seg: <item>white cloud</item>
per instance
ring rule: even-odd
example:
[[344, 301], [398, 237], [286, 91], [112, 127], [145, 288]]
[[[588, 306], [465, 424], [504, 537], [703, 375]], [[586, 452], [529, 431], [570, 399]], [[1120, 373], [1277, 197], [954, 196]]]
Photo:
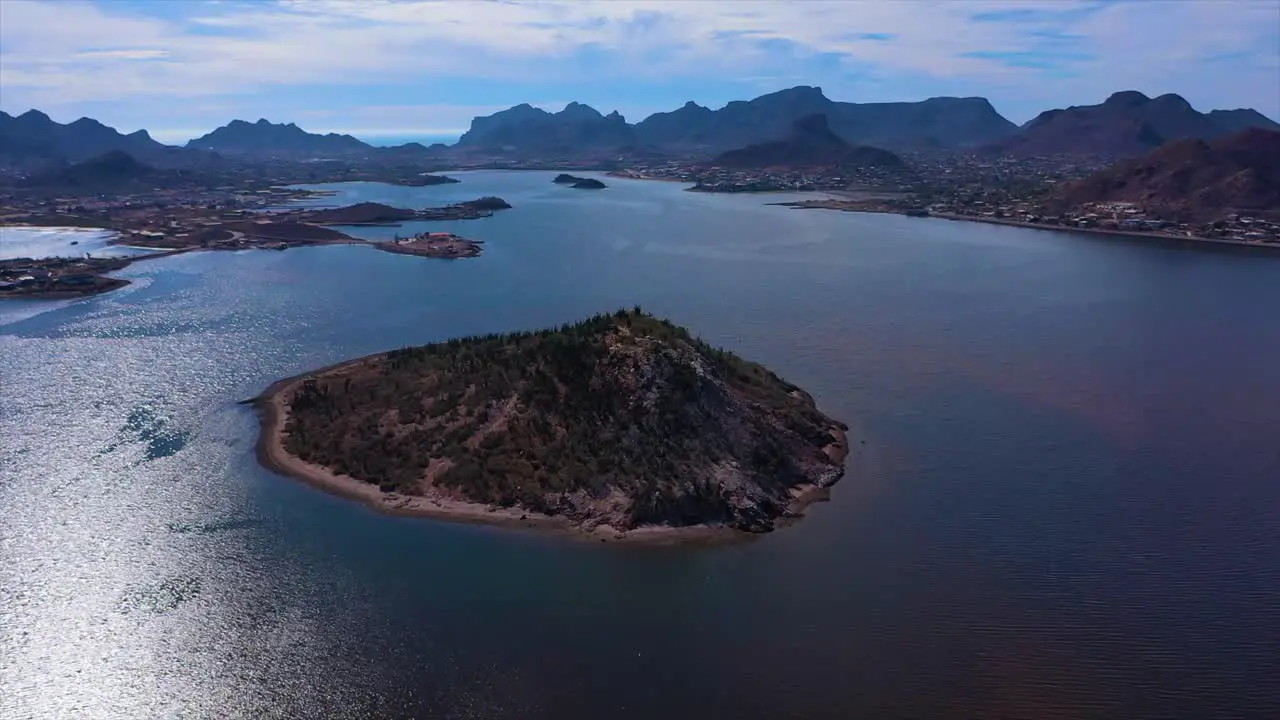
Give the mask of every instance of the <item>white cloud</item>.
[[[416, 0], [283, 0], [273, 3], [183, 3], [187, 17], [149, 17], [125, 5], [72, 1], [2, 0], [0, 4], [0, 74], [5, 106], [59, 107], [95, 102], [166, 101], [247, 95], [296, 86], [417, 84], [441, 78], [572, 85], [584, 82], [704, 78], [710, 83], [745, 77], [804, 77], [820, 58], [835, 59], [826, 76], [838, 84], [853, 80], [887, 95], [924, 84], [952, 88], [949, 94], [1001, 94], [1046, 106], [1100, 100], [1113, 90], [1178, 91], [1198, 105], [1257, 106], [1273, 115], [1280, 111], [1280, 0], [1227, 0], [1106, 3], [1060, 0], [862, 2], [815, 0], [761, 0], [743, 4], [712, 0], [550, 0], [534, 3]], [[1012, 13], [1034, 11], [1005, 21], [976, 21], [974, 15]], [[1007, 59], [1041, 57], [1039, 68]], [[849, 99], [911, 99], [897, 96]]]

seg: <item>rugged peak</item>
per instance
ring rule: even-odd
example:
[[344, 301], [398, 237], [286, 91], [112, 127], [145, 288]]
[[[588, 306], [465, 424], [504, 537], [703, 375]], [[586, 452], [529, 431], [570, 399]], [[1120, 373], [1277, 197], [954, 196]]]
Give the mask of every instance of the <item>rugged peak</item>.
[[759, 97], [755, 101], [782, 101], [792, 104], [817, 103], [829, 103], [830, 101], [819, 87], [813, 86], [796, 86]]
[[31, 109], [19, 115], [16, 119], [23, 120], [30, 122], [42, 122], [47, 123], [52, 121], [50, 117], [44, 113], [35, 109]]
[[593, 120], [602, 117], [600, 113], [591, 106], [579, 103], [575, 101], [567, 104], [557, 115], [575, 119]]
[[1138, 91], [1129, 90], [1116, 92], [1107, 98], [1103, 105], [1118, 106], [1131, 106], [1144, 104], [1150, 101], [1149, 97]]
[[1181, 96], [1173, 93], [1169, 93], [1158, 96], [1150, 102], [1182, 110], [1193, 110], [1191, 104]]

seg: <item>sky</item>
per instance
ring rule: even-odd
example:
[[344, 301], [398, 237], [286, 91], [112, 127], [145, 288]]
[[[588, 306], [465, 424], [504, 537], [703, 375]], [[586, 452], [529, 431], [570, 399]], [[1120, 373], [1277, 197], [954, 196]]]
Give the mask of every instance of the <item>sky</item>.
[[36, 107], [62, 123], [87, 115], [126, 132], [144, 128], [163, 142], [182, 142], [236, 118], [296, 123], [309, 131], [348, 132], [364, 139], [457, 136], [473, 118], [524, 102], [555, 111], [572, 100], [623, 113], [631, 121], [693, 101], [713, 108], [795, 85], [817, 85], [832, 99], [855, 102], [913, 101], [935, 96], [983, 96], [1012, 121], [1022, 123], [1049, 108], [1099, 103], [1116, 90], [1135, 89], [1152, 96], [1176, 91], [1200, 110], [1252, 107], [1280, 119], [1280, 0], [744, 0], [553, 0], [522, 2], [479, 0], [0, 0], [0, 109], [15, 114]]

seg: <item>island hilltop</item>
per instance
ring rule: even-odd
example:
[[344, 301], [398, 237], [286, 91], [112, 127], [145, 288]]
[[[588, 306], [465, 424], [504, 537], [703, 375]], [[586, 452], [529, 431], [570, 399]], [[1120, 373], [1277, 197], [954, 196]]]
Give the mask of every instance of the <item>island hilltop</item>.
[[252, 401], [262, 412], [259, 457], [267, 467], [389, 511], [466, 520], [548, 525], [618, 537], [675, 537], [704, 534], [706, 530], [768, 532], [842, 477], [847, 426], [819, 412], [811, 396], [761, 366], [705, 344], [681, 328], [634, 308], [542, 331], [466, 338], [383, 353], [280, 381]]

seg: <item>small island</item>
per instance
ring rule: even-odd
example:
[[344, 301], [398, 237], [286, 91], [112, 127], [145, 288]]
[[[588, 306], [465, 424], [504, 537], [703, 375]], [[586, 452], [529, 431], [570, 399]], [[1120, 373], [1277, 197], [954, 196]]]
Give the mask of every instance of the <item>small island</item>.
[[478, 257], [481, 253], [482, 242], [463, 238], [454, 234], [445, 232], [419, 233], [406, 238], [396, 237], [393, 241], [374, 243], [375, 247], [388, 252], [444, 259], [454, 259]]
[[821, 413], [809, 395], [761, 366], [705, 344], [681, 328], [636, 308], [542, 331], [464, 338], [369, 356], [277, 382], [251, 402], [261, 411], [260, 461], [269, 468], [387, 511], [449, 519], [557, 527], [609, 538], [685, 538], [770, 531], [815, 500], [843, 475], [847, 426]]
[[564, 173], [561, 173], [554, 178], [552, 183], [568, 185], [572, 188], [577, 189], [602, 189], [608, 186], [598, 179], [580, 177]]
[[462, 181], [448, 176], [428, 174], [421, 175], [404, 178], [394, 183], [398, 185], [410, 187], [421, 187], [445, 184], [455, 184]]

